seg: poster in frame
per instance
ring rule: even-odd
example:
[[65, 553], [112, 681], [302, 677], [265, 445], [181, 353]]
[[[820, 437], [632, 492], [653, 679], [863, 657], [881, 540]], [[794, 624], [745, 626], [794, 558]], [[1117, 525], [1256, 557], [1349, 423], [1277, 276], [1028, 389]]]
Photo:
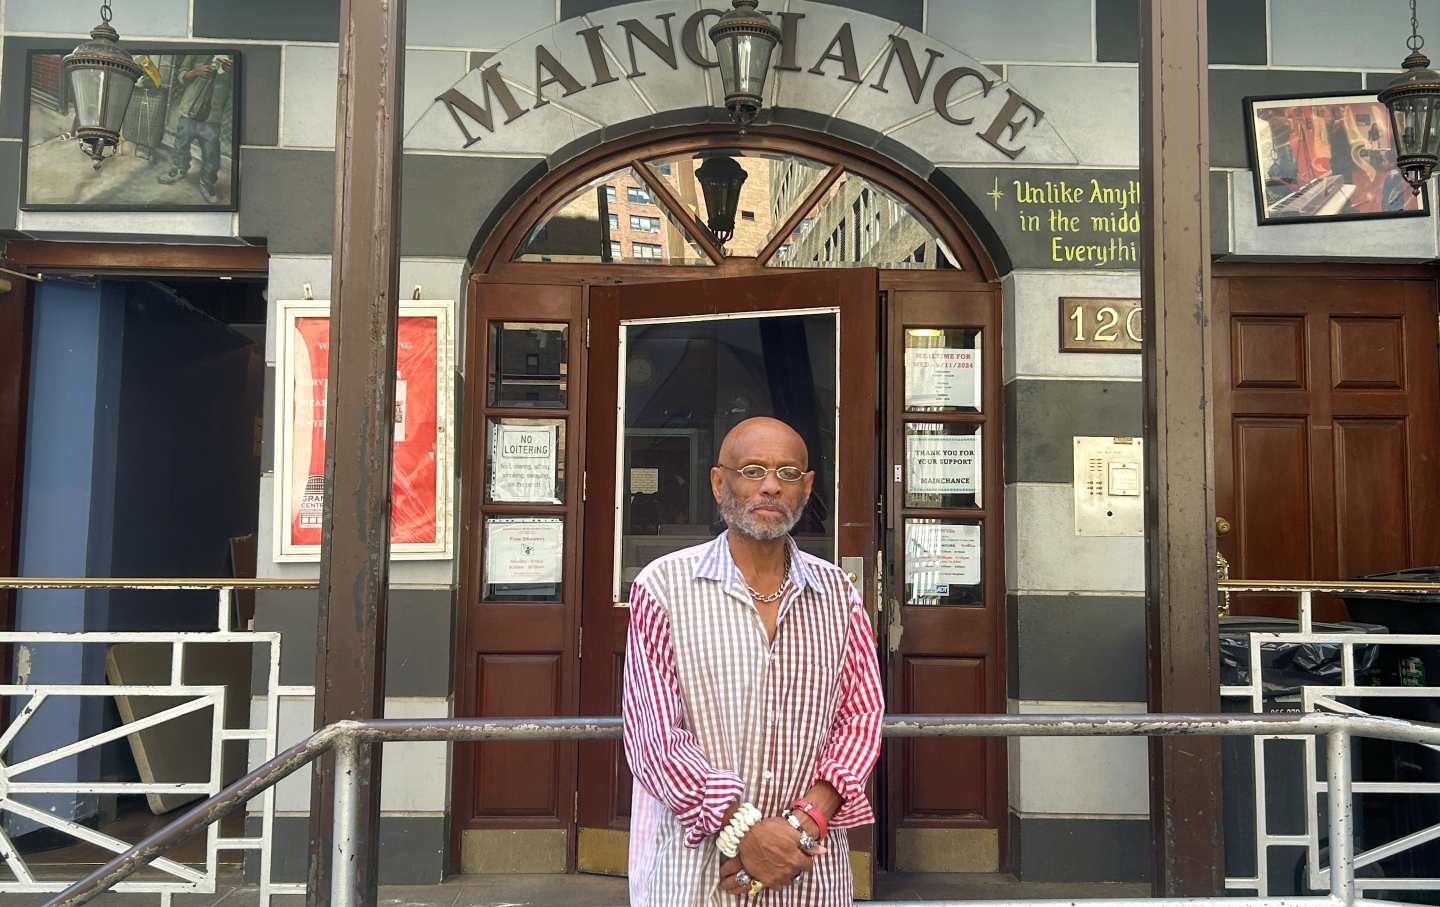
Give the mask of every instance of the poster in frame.
[[143, 71], [131, 95], [115, 153], [97, 168], [74, 139], [75, 107], [61, 61], [71, 49], [31, 50], [26, 57], [26, 89], [22, 133], [20, 209], [28, 211], [238, 211], [239, 165], [239, 130], [242, 96], [242, 55], [239, 50], [221, 47], [126, 48]]
[[1398, 170], [1391, 120], [1387, 111], [1374, 94], [1338, 93], [1306, 96], [1245, 97], [1244, 108], [1250, 164], [1253, 172], [1258, 223], [1262, 225], [1425, 216], [1429, 214], [1428, 190], [1416, 195]]
[[[445, 560], [453, 556], [453, 456], [454, 368], [453, 301], [402, 300], [397, 341], [395, 450], [392, 468], [391, 556], [393, 560]], [[319, 561], [323, 505], [326, 398], [329, 361], [329, 301], [288, 300], [278, 302], [277, 373], [275, 387], [278, 425], [273, 527], [275, 562]]]

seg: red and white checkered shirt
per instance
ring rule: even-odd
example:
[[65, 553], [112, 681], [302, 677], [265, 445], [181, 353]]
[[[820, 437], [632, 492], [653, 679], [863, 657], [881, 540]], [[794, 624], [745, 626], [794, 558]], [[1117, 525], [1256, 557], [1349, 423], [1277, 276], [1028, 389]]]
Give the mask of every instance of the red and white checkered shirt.
[[723, 533], [713, 541], [659, 558], [644, 569], [633, 584], [624, 694], [625, 748], [635, 781], [630, 832], [631, 907], [685, 907], [736, 903], [717, 888], [722, 857], [713, 842], [727, 806], [737, 799], [754, 803], [765, 815], [776, 815], [818, 781], [827, 781], [843, 798], [822, 853], [803, 882], [763, 892], [750, 902], [789, 907], [850, 907], [854, 895], [845, 830], [874, 820], [864, 787], [879, 752], [884, 705], [874, 637], [860, 597], [839, 567], [801, 552], [791, 539], [790, 586], [779, 606], [775, 639], [770, 641]]

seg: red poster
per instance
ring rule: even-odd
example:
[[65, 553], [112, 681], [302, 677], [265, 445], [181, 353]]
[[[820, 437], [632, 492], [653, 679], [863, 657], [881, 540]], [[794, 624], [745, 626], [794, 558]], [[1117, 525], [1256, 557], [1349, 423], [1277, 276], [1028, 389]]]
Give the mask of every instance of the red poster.
[[[439, 319], [433, 315], [399, 317], [395, 399], [395, 442], [392, 472], [392, 546], [433, 546], [440, 541], [441, 526], [437, 517], [439, 471]], [[329, 316], [316, 315], [295, 317], [290, 380], [293, 401], [289, 481], [288, 549], [321, 545], [325, 459], [326, 403], [329, 350]]]

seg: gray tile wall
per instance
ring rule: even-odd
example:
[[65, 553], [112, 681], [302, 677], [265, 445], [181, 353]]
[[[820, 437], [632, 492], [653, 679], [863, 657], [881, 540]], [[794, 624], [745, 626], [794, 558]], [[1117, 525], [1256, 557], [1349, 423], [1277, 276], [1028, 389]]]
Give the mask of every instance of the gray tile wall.
[[[388, 885], [418, 885], [439, 883], [446, 875], [445, 849], [447, 844], [447, 819], [442, 816], [403, 816], [385, 815], [380, 820], [379, 882]], [[308, 867], [309, 821], [307, 816], [279, 816], [274, 820], [272, 880], [282, 883], [305, 882]], [[258, 880], [259, 861], [253, 854], [247, 854], [245, 865], [246, 881], [252, 884]], [[247, 818], [246, 835], [258, 836], [261, 829], [259, 818], [252, 816]]]
[[1146, 819], [1042, 818], [1012, 816], [1012, 840], [1018, 854], [1017, 871], [1026, 881], [1149, 881], [1151, 873], [1150, 859], [1151, 849], [1149, 823]]

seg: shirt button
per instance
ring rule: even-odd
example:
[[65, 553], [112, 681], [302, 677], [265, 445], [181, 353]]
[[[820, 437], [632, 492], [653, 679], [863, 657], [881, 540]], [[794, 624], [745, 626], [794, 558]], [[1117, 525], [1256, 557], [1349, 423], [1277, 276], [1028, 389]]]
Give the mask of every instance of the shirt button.
[[771, 780], [773, 777], [773, 772], [769, 770], [764, 771], [762, 776], [764, 780]]

